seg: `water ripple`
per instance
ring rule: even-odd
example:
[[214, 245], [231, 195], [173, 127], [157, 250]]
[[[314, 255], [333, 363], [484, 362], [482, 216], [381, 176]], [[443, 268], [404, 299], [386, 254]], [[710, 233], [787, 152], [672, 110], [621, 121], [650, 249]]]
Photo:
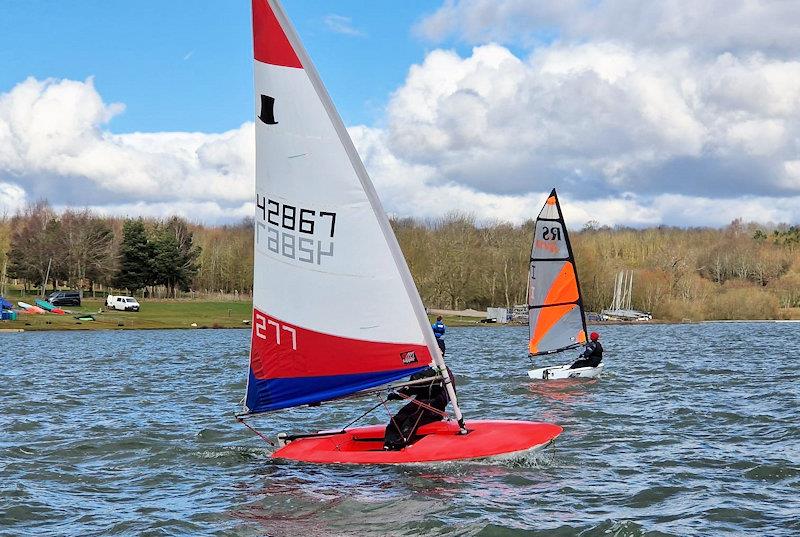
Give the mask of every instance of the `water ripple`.
[[[797, 419], [799, 372], [784, 356], [796, 343], [796, 326], [789, 324], [640, 325], [602, 327], [608, 371], [599, 381], [530, 382], [526, 376], [526, 328], [462, 328], [448, 331], [448, 353], [466, 416], [553, 421], [566, 429], [555, 445], [537, 456], [491, 464], [465, 463], [394, 467], [320, 466], [269, 460], [270, 447], [231, 419], [243, 392], [249, 333], [245, 331], [155, 331], [3, 334], [6, 355], [0, 378], [0, 535], [325, 535], [491, 536], [564, 535], [632, 536], [736, 534], [800, 535], [800, 428]], [[266, 432], [315, 430], [340, 425], [359, 415], [368, 402], [299, 409], [263, 417], [256, 425]]]

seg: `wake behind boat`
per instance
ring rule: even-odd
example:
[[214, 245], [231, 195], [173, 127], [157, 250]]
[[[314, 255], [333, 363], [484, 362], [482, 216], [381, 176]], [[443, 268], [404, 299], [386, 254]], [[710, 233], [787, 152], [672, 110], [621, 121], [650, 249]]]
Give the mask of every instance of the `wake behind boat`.
[[452, 406], [454, 417], [422, 426], [401, 450], [384, 450], [384, 425], [283, 437], [283, 445], [272, 457], [319, 463], [404, 463], [472, 459], [524, 453], [548, 445], [562, 432], [561, 427], [552, 424], [517, 421], [464, 421], [453, 385], [407, 265], [366, 170], [309, 57], [277, 0], [253, 0], [256, 102], [256, 194], [254, 291], [250, 367], [242, 421], [256, 414], [363, 394], [432, 367]]
[[[530, 260], [528, 297], [530, 337], [529, 342], [529, 357], [552, 355], [565, 356], [565, 352], [587, 346], [587, 332], [586, 321], [574, 257], [556, 192], [553, 188], [536, 220]], [[575, 378], [591, 378], [599, 376], [604, 368], [602, 362], [593, 367], [583, 367], [572, 369], [570, 364], [533, 369], [528, 372], [530, 379], [545, 380]]]

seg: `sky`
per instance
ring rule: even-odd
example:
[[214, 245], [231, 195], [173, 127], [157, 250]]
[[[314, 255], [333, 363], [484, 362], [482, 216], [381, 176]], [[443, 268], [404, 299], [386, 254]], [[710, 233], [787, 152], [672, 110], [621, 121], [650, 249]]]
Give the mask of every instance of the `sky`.
[[[557, 187], [568, 224], [577, 228], [590, 221], [613, 226], [723, 226], [736, 218], [764, 223], [799, 223], [800, 207], [800, 9], [791, 1], [724, 0], [643, 2], [631, 0], [444, 0], [364, 1], [284, 0], [284, 6], [320, 73], [362, 157], [386, 209], [395, 216], [434, 219], [456, 212], [471, 214], [480, 222], [521, 222], [536, 216], [550, 188]], [[254, 160], [252, 58], [249, 0], [100, 1], [0, 0], [0, 213], [11, 213], [43, 197], [57, 207], [89, 208], [103, 214], [159, 217], [176, 214], [207, 224], [233, 222], [252, 214]]]

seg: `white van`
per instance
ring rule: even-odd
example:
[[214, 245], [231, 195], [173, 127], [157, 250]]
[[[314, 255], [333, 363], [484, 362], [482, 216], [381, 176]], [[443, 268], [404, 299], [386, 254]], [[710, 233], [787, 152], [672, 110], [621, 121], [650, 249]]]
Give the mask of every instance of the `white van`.
[[118, 296], [108, 295], [106, 301], [106, 305], [108, 308], [122, 311], [131, 311], [138, 312], [140, 308], [138, 301], [134, 298], [129, 296]]

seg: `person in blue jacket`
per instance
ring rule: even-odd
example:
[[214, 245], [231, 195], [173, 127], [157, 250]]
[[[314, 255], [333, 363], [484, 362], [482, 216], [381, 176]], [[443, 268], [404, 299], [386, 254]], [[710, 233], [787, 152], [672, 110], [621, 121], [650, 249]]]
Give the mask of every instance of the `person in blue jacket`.
[[438, 316], [435, 323], [432, 326], [433, 331], [436, 338], [436, 341], [441, 351], [444, 357], [445, 351], [445, 344], [444, 337], [446, 326], [442, 320], [442, 316]]

